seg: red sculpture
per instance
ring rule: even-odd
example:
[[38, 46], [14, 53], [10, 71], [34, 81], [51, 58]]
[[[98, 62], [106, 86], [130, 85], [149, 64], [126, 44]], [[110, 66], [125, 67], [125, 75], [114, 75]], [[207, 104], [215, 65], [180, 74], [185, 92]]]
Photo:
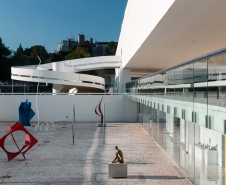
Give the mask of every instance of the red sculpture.
[[[18, 122], [17, 123], [12, 126], [12, 127], [8, 124], [10, 132], [9, 132], [4, 136], [0, 139], [0, 146], [6, 153], [9, 161], [13, 159], [18, 155], [21, 153], [23, 156], [25, 160], [25, 153], [35, 145], [38, 141], [38, 140], [31, 135], [24, 127], [23, 125]], [[13, 136], [13, 132], [15, 132], [16, 131], [24, 131], [26, 134], [26, 139], [24, 144], [22, 148], [20, 149], [17, 144]], [[13, 152], [13, 153], [6, 150], [4, 145], [5, 141], [5, 139], [10, 135], [11, 135], [14, 142], [18, 149], [18, 152]], [[24, 152], [23, 150], [26, 148], [26, 149]]]
[[[95, 113], [99, 116], [101, 116], [101, 124], [103, 124], [103, 114], [101, 110], [101, 105], [103, 98], [103, 96], [100, 102], [98, 107], [98, 104], [95, 109]], [[99, 108], [99, 114], [97, 111]]]

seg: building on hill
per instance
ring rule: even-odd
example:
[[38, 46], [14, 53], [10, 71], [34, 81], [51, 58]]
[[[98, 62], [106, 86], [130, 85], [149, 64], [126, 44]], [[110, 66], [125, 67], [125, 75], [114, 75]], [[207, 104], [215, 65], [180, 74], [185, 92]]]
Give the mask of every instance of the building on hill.
[[89, 48], [90, 48], [91, 54], [92, 57], [101, 56], [105, 56], [106, 54], [105, 49], [107, 46], [108, 42], [97, 42], [93, 43], [93, 38], [90, 38], [90, 40], [85, 40], [85, 35], [81, 34], [78, 34], [78, 39], [76, 42], [75, 40], [71, 38], [66, 40], [62, 40], [58, 45], [58, 46], [57, 50], [54, 50], [54, 53], [58, 53], [60, 51], [69, 51], [71, 46], [78, 45], [83, 45]]
[[60, 51], [68, 51], [71, 49], [69, 48], [75, 45], [84, 45], [91, 48], [92, 44], [93, 45], [92, 41], [93, 43], [93, 39], [91, 37], [89, 42], [87, 39], [85, 42], [85, 35], [81, 34], [78, 35], [78, 39], [76, 42], [75, 40], [71, 38], [66, 40], [62, 40], [58, 45], [58, 46], [57, 50], [53, 51], [56, 53]]
[[93, 57], [98, 56], [105, 56], [106, 54], [105, 49], [107, 46], [108, 42], [95, 42], [95, 44], [93, 44], [92, 49], [92, 55]]

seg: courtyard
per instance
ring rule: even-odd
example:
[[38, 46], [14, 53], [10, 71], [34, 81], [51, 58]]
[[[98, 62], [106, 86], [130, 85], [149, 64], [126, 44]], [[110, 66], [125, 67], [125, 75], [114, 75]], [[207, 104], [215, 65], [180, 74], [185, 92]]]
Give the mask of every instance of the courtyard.
[[[26, 161], [21, 154], [8, 163], [6, 155], [1, 148], [0, 153], [0, 184], [41, 184], [45, 185], [62, 184], [169, 184], [176, 185], [187, 184], [188, 181], [179, 170], [176, 165], [154, 141], [153, 139], [148, 136], [140, 125], [136, 123], [107, 123], [105, 130], [105, 144], [103, 144], [103, 127], [96, 127], [96, 123], [76, 123], [75, 134], [75, 145], [72, 144], [72, 126], [70, 122], [60, 123], [54, 123], [54, 130], [51, 124], [47, 130], [38, 130], [34, 132], [34, 127], [37, 123], [32, 122], [33, 127], [26, 127], [27, 130], [37, 138], [39, 142], [29, 151], [26, 154]], [[115, 152], [114, 147], [117, 145], [123, 151], [125, 160], [128, 164], [128, 178], [108, 178], [108, 163], [114, 159]], [[17, 131], [13, 133], [19, 145], [25, 138], [25, 133]], [[9, 130], [7, 124], [2, 122], [0, 125], [0, 137], [3, 137]], [[7, 149], [10, 151], [16, 150], [13, 142], [8, 137], [5, 144]], [[14, 124], [10, 123], [11, 127]]]

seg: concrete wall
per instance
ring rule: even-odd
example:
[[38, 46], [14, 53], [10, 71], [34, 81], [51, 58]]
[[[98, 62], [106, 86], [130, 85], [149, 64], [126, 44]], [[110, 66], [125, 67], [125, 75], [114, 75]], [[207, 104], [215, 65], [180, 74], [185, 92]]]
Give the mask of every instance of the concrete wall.
[[122, 62], [123, 66], [125, 66], [143, 43], [151, 32], [153, 31], [156, 26], [168, 10], [174, 2], [176, 0], [129, 0], [126, 8], [121, 30], [119, 41], [116, 54], [118, 56], [122, 56]]
[[[105, 103], [106, 122], [137, 122], [137, 103], [124, 97], [121, 95], [76, 95], [72, 96], [66, 95], [39, 95], [37, 98], [40, 121], [47, 121], [49, 120], [54, 121], [63, 118], [67, 116], [72, 117], [72, 110], [73, 102], [75, 106], [76, 121], [87, 122], [100, 122], [100, 116], [95, 115], [95, 108], [100, 101], [103, 96], [104, 96], [102, 104]], [[27, 97], [29, 102], [32, 102], [32, 109], [37, 113], [36, 104], [36, 95], [0, 95], [0, 103], [1, 107], [0, 116], [0, 121], [15, 121], [19, 120], [18, 110], [20, 103], [26, 101]], [[37, 121], [37, 114], [36, 114], [32, 120], [33, 121]], [[64, 119], [70, 121], [72, 119]]]

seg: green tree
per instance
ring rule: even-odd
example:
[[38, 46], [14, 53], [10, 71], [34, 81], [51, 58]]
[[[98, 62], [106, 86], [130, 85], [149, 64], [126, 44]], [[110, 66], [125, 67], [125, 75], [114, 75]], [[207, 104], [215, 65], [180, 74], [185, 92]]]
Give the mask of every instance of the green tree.
[[10, 68], [11, 68], [10, 59], [11, 52], [8, 47], [6, 47], [4, 43], [3, 44], [2, 40], [0, 36], [0, 81], [2, 81], [9, 80], [10, 78], [11, 73]]
[[91, 55], [89, 50], [90, 49], [84, 46], [76, 46], [74, 50], [73, 49], [69, 51], [73, 51], [71, 52], [66, 56], [65, 57], [66, 60], [76, 59], [83, 58], [91, 57]]
[[51, 53], [49, 56], [48, 60], [45, 62], [48, 63], [55, 62], [64, 60], [64, 57], [60, 54], [62, 53]]
[[49, 57], [49, 55], [46, 50], [44, 46], [36, 45], [37, 46], [32, 46], [31, 48], [31, 52], [30, 57], [37, 58], [38, 55], [42, 61], [42, 63], [46, 63], [46, 61]]
[[74, 52], [72, 51], [61, 51], [59, 52], [63, 58], [64, 61], [65, 59], [65, 58], [70, 52]]
[[35, 45], [30, 48], [23, 49], [21, 45], [21, 43], [17, 49], [17, 52], [15, 54], [11, 59], [12, 63], [12, 66], [19, 66], [30, 65], [34, 65], [39, 64], [40, 60], [39, 62], [38, 56], [39, 56], [42, 62], [42, 64], [46, 63], [46, 62], [49, 57], [49, 55], [46, 50], [44, 46]]
[[11, 52], [8, 47], [4, 46], [6, 45], [2, 42], [1, 36], [0, 38], [0, 60], [2, 61], [7, 59], [7, 58], [11, 53]]
[[17, 47], [16, 55], [22, 55], [23, 53], [23, 48], [21, 44], [20, 44], [18, 48]]
[[108, 43], [106, 49], [105, 47], [105, 51], [106, 55], [115, 55], [116, 53], [118, 42], [114, 42], [112, 41]]

